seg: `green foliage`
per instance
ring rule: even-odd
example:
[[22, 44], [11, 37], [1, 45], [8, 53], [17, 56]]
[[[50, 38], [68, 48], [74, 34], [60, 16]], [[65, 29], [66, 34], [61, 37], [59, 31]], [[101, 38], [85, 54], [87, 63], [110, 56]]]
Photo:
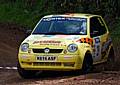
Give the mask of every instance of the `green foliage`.
[[101, 16], [105, 17], [108, 22], [108, 23], [112, 21], [112, 19], [115, 19], [120, 13], [120, 11], [118, 11], [120, 3], [120, 1], [116, 0], [0, 0], [0, 22], [8, 22], [15, 23], [31, 28], [33, 28], [35, 25], [40, 19], [42, 17], [45, 15], [51, 14], [66, 13], [75, 13], [73, 12], [82, 13], [89, 13], [103, 15]]
[[[47, 0], [39, 0], [33, 4], [33, 2], [26, 2], [31, 0], [13, 0], [13, 1], [11, 0], [11, 2], [8, 0], [4, 1], [4, 0], [3, 1], [1, 0], [0, 3], [0, 22], [7, 22], [19, 24], [30, 28], [33, 28], [40, 19], [43, 16], [48, 14], [52, 14], [54, 11], [52, 5], [52, 3], [48, 3]], [[10, 2], [7, 2], [8, 1]]]
[[111, 31], [111, 34], [114, 39], [119, 38], [120, 38], [120, 18], [119, 18], [116, 23], [114, 23], [110, 31]]

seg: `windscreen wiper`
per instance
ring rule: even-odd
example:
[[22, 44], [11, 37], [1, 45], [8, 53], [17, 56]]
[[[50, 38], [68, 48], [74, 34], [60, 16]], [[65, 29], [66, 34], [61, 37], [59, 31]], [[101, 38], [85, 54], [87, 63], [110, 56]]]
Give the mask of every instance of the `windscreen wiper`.
[[49, 35], [58, 35], [56, 34], [68, 35], [66, 33], [60, 32], [49, 32], [44, 34]]

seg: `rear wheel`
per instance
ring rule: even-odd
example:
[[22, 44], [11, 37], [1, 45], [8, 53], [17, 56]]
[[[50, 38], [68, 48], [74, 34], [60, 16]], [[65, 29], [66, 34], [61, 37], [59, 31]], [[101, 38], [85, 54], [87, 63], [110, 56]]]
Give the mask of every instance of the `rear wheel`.
[[93, 64], [92, 55], [90, 54], [86, 54], [84, 59], [82, 69], [82, 73], [86, 74], [92, 71], [93, 69]]
[[22, 68], [21, 67], [19, 63], [17, 66], [17, 68], [18, 72], [21, 77], [27, 79], [35, 77], [35, 76], [37, 72], [36, 70], [26, 70]]
[[112, 46], [109, 52], [108, 58], [105, 66], [105, 70], [112, 70], [114, 66], [115, 60], [114, 50]]
[[106, 60], [110, 63], [114, 63], [115, 62], [115, 58], [114, 51], [113, 47], [111, 47], [108, 57], [108, 60]]

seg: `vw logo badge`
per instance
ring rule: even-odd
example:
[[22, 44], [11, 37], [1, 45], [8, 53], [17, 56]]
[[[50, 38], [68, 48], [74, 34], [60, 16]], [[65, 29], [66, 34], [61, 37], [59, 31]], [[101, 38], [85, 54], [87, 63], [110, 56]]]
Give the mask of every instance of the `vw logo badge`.
[[45, 48], [44, 51], [45, 53], [49, 53], [50, 49], [49, 48]]

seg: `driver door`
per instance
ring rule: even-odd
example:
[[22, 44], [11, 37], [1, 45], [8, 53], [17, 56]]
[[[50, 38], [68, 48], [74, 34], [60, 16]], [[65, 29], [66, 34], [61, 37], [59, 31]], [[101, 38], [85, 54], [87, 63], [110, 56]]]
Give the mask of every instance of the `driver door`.
[[107, 31], [103, 22], [102, 22], [100, 17], [92, 17], [90, 20], [90, 35], [93, 39], [93, 55], [92, 53], [93, 57], [93, 61], [97, 63], [98, 62], [102, 60], [103, 58], [102, 53], [101, 55], [102, 51], [102, 48], [103, 44], [107, 41], [107, 37], [108, 37]]

